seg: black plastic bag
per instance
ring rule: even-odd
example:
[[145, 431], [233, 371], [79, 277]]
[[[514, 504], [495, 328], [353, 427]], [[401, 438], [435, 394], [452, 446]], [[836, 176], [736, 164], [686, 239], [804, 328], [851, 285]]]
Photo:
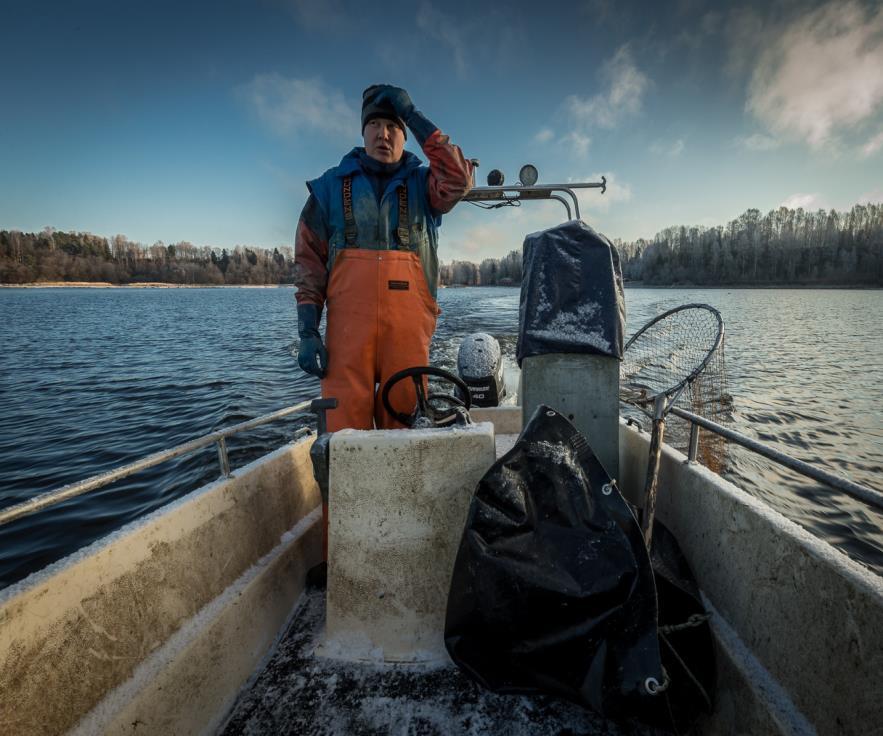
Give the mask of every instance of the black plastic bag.
[[541, 404], [513, 448], [488, 471], [474, 494], [454, 569], [447, 608], [445, 642], [453, 661], [479, 683], [496, 692], [556, 694], [611, 717], [633, 717], [680, 732], [689, 728], [702, 713], [712, 712], [716, 673], [711, 632], [696, 581], [673, 535], [658, 520], [654, 525], [652, 554], [648, 555], [637, 519], [581, 435], [564, 416]]
[[523, 272], [520, 302], [520, 327], [516, 351], [518, 365], [526, 357], [551, 353], [590, 353], [622, 358], [625, 320], [625, 305], [620, 261], [617, 251], [608, 239], [580, 220], [572, 220], [552, 228], [526, 236], [523, 249]]
[[446, 616], [445, 642], [453, 661], [481, 684], [497, 692], [558, 694], [605, 715], [639, 715], [655, 697], [647, 689], [664, 682], [658, 641], [656, 592], [648, 554], [636, 518], [580, 433], [558, 412], [540, 405], [512, 449], [489, 470], [475, 491], [454, 569]]

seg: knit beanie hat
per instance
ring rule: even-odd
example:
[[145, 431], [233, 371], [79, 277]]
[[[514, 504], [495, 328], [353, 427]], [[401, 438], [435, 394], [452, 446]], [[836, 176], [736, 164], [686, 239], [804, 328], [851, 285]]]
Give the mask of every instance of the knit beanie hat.
[[388, 101], [375, 102], [375, 99], [381, 88], [381, 85], [373, 85], [364, 90], [363, 95], [362, 112], [361, 117], [363, 134], [366, 124], [375, 118], [384, 118], [393, 121], [403, 132], [407, 139], [407, 130], [404, 121], [398, 116], [393, 108]]

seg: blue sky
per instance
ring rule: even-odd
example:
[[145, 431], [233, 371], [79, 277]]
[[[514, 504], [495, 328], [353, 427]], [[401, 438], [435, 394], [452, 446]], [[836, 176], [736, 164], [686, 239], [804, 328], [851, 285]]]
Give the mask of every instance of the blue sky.
[[[166, 3], [104, 2], [31, 3], [2, 1], [0, 5], [0, 228], [33, 231], [48, 226], [109, 236], [120, 233], [144, 243], [185, 241], [218, 247], [290, 245], [306, 194], [304, 181], [320, 174], [361, 141], [358, 117], [362, 89], [382, 81], [406, 87], [418, 107], [481, 165], [479, 179], [497, 167], [513, 182], [522, 163], [536, 164], [542, 183], [594, 179], [604, 173], [610, 183], [607, 194], [587, 193], [581, 197], [582, 218], [612, 238], [651, 237], [665, 226], [722, 224], [752, 206], [766, 211], [782, 204], [845, 209], [860, 201], [883, 201], [883, 4], [876, 2], [717, 3], [689, 0], [667, 3], [636, 3], [607, 1], [476, 3], [267, 0], [263, 2]], [[486, 212], [462, 203], [444, 220], [440, 258], [498, 257], [520, 245], [523, 234], [563, 220], [563, 209], [551, 203]]]

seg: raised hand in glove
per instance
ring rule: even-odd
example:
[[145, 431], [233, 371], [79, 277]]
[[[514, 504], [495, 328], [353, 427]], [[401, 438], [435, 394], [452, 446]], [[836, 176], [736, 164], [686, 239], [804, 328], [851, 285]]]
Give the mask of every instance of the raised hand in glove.
[[298, 364], [304, 371], [320, 378], [325, 377], [328, 361], [328, 354], [318, 330], [321, 314], [320, 308], [316, 305], [310, 304], [301, 304], [297, 306], [298, 316], [298, 334], [300, 338], [300, 343], [298, 355]]
[[363, 94], [363, 105], [367, 102], [383, 106], [388, 105], [413, 133], [422, 147], [425, 140], [438, 128], [425, 117], [420, 111], [416, 109], [409, 95], [404, 89], [386, 84], [370, 86]]
[[404, 89], [389, 85], [376, 85], [372, 89], [376, 90], [374, 100], [378, 104], [388, 103], [398, 116], [410, 127], [410, 117], [415, 112], [415, 107], [409, 95]]

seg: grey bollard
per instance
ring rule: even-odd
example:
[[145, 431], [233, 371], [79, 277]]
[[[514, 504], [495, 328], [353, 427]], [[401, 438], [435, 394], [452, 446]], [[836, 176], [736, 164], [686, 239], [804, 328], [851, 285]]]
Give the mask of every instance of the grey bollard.
[[586, 438], [594, 453], [611, 477], [618, 477], [619, 455], [619, 371], [623, 348], [625, 305], [619, 256], [612, 242], [578, 219], [526, 236], [524, 244], [523, 273], [519, 313], [519, 333], [516, 356], [522, 369], [520, 390], [523, 424], [527, 423], [538, 405], [547, 404], [566, 416]]
[[612, 357], [588, 354], [573, 354], [553, 353], [524, 358], [522, 362], [522, 426], [524, 426], [539, 404], [547, 404], [566, 416], [587, 439], [596, 456], [612, 478], [619, 478], [619, 360]]

